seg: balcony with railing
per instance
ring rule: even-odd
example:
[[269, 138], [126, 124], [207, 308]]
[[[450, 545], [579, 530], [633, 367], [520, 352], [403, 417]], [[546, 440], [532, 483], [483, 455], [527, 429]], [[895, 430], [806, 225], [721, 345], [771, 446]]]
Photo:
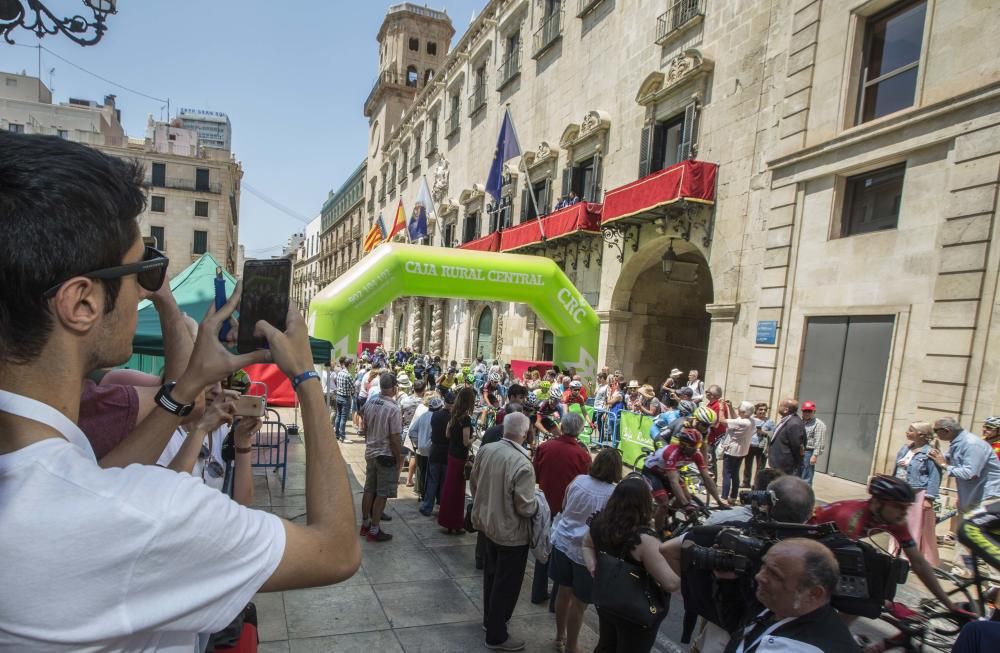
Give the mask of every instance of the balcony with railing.
[[460, 121], [460, 111], [456, 109], [448, 116], [446, 137], [449, 138], [458, 133], [461, 124]]
[[657, 17], [656, 37], [655, 42], [659, 45], [663, 45], [671, 41], [688, 28], [703, 21], [705, 9], [705, 0], [674, 0], [666, 12]]
[[384, 182], [380, 185], [378, 195], [378, 199], [380, 203], [384, 203], [386, 196], [386, 186]]
[[533, 58], [538, 58], [561, 38], [563, 29], [563, 18], [564, 10], [561, 8], [546, 16], [544, 16], [539, 27], [534, 33], [533, 46]]
[[430, 133], [425, 143], [425, 156], [429, 157], [436, 153], [438, 148], [437, 144], [438, 140], [438, 134], [436, 130], [435, 130]]
[[485, 108], [487, 103], [486, 94], [486, 89], [485, 76], [482, 82], [474, 88], [474, 89], [468, 100], [468, 107], [469, 115], [472, 116], [479, 112], [481, 109]]
[[501, 64], [498, 69], [498, 81], [497, 90], [500, 91], [509, 83], [519, 76], [521, 71], [521, 49], [519, 44], [518, 47], [509, 52]]
[[199, 182], [194, 179], [167, 177], [165, 178], [147, 179], [146, 182], [149, 186], [165, 188], [217, 194], [221, 193], [221, 185], [217, 182]]
[[364, 109], [365, 115], [369, 115], [372, 110], [381, 90], [391, 87], [396, 88], [409, 88], [414, 90], [414, 92], [425, 86], [425, 81], [418, 76], [412, 81], [408, 80], [406, 71], [397, 70], [394, 63], [378, 74], [370, 92], [364, 104]]

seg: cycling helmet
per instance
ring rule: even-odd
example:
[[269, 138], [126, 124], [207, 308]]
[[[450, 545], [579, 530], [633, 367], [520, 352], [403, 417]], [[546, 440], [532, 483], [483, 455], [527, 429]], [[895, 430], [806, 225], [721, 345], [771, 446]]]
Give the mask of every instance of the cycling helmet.
[[562, 395], [557, 386], [553, 386], [549, 391], [549, 399], [561, 399]]
[[525, 409], [525, 413], [532, 412], [536, 412], [538, 407], [538, 402], [536, 397], [534, 393], [529, 392], [525, 399], [523, 403], [523, 408]]
[[702, 439], [702, 434], [695, 429], [690, 428], [686, 428], [677, 434], [676, 438], [679, 444], [686, 444], [698, 447], [701, 445]]
[[572, 390], [578, 390], [582, 389], [583, 385], [582, 382], [574, 380], [570, 383], [569, 388]]
[[708, 425], [714, 425], [717, 420], [717, 414], [711, 409], [703, 406], [695, 409], [692, 415], [694, 419]]
[[994, 429], [1000, 429], [1000, 416], [990, 416], [984, 421], [983, 426]]
[[693, 401], [683, 400], [678, 403], [678, 409], [680, 416], [685, 417], [690, 416], [696, 410], [696, 406]]
[[496, 384], [500, 383], [501, 379], [500, 374], [496, 372], [494, 372], [489, 375], [489, 381], [492, 383]]
[[470, 384], [474, 383], [475, 381], [475, 376], [474, 374], [470, 372], [465, 375], [465, 381]]
[[868, 492], [873, 497], [889, 501], [904, 503], [913, 503], [915, 499], [915, 492], [905, 481], [890, 475], [879, 474], [872, 477], [868, 486]]

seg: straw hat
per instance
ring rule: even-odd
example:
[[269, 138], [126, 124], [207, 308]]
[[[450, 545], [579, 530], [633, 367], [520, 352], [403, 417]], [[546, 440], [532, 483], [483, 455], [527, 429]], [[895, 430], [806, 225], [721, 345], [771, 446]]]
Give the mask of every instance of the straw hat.
[[642, 386], [639, 390], [639, 394], [646, 398], [650, 399], [655, 397], [655, 393], [651, 385], [646, 384]]

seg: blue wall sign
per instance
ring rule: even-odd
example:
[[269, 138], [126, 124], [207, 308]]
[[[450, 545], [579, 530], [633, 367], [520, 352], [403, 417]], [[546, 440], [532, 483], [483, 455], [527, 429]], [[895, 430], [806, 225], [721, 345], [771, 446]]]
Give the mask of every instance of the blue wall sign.
[[773, 320], [757, 321], [756, 340], [756, 344], [761, 345], [776, 345], [777, 321]]

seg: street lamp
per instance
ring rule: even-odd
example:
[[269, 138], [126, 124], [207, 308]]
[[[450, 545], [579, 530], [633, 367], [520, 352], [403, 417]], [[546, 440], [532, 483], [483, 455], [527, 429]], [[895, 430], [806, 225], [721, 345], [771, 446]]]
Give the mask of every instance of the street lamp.
[[661, 260], [661, 265], [664, 276], [668, 279], [670, 278], [674, 268], [674, 264], [677, 262], [678, 258], [673, 248], [672, 244], [674, 239], [671, 237], [668, 247], [668, 249]]
[[84, 46], [94, 45], [100, 41], [106, 29], [105, 19], [109, 15], [117, 13], [117, 0], [83, 0], [83, 4], [93, 12], [91, 20], [79, 15], [60, 18], [45, 6], [41, 0], [0, 0], [0, 33], [9, 44], [15, 43], [10, 34], [18, 27], [35, 32], [38, 38], [61, 33], [79, 45]]

